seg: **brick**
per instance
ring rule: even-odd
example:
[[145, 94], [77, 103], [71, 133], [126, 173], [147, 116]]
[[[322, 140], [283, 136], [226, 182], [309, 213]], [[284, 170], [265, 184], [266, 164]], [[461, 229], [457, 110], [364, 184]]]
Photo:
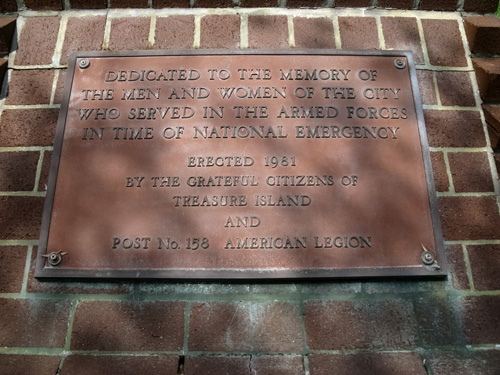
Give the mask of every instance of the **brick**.
[[54, 96], [54, 104], [61, 104], [62, 102], [63, 91], [66, 79], [67, 71], [66, 69], [61, 69], [60, 71], [59, 69], [59, 74], [57, 79], [56, 90]]
[[20, 71], [10, 71], [11, 77], [9, 85], [9, 90], [5, 104], [12, 105], [49, 104], [51, 95], [54, 76], [54, 70], [22, 70]]
[[61, 0], [24, 0], [24, 3], [27, 8], [35, 10], [61, 10], [63, 9]]
[[498, 4], [497, 0], [465, 0], [464, 7], [464, 11], [468, 12], [489, 13], [494, 13], [497, 9], [499, 4]]
[[4, 110], [0, 118], [0, 147], [37, 146], [49, 146], [53, 144], [59, 109], [12, 109], [10, 110]]
[[20, 246], [0, 246], [0, 264], [2, 264], [2, 271], [0, 274], [0, 293], [19, 293], [21, 290], [23, 280], [24, 270], [26, 262], [27, 248]]
[[379, 49], [379, 43], [376, 22], [374, 18], [370, 17], [339, 17], [339, 24], [342, 49]]
[[474, 284], [476, 290], [500, 290], [500, 278], [497, 276], [500, 269], [500, 245], [488, 244], [490, 245], [473, 245], [467, 246], [467, 249], [471, 266], [472, 277]]
[[80, 350], [121, 351], [127, 350], [132, 351], [172, 351], [181, 350], [183, 346], [184, 328], [184, 303], [178, 302], [119, 302], [93, 301], [79, 304], [76, 311], [71, 344], [71, 349]]
[[100, 9], [107, 8], [107, 0], [72, 0], [70, 1], [71, 9]]
[[72, 17], [68, 19], [67, 28], [60, 60], [60, 64], [67, 64], [69, 53], [76, 51], [97, 51], [101, 50], [104, 36], [104, 32], [106, 20], [106, 16], [97, 16], [95, 17]]
[[483, 147], [487, 144], [479, 111], [454, 111], [424, 110], [424, 115], [429, 143], [430, 147]]
[[476, 16], [474, 17], [468, 17], [464, 18], [464, 26], [470, 49], [472, 53], [480, 53], [493, 54], [500, 53], [500, 19], [494, 16]]
[[208, 8], [219, 8], [232, 7], [232, 0], [195, 0], [195, 7]]
[[309, 360], [310, 375], [329, 375], [336, 374], [365, 375], [368, 373], [371, 375], [426, 375], [420, 356], [416, 353], [358, 353], [354, 354], [313, 354], [308, 356]]
[[450, 11], [455, 11], [457, 8], [457, 0], [420, 0], [420, 4], [419, 9], [422, 10], [429, 10]]
[[288, 31], [288, 22], [286, 16], [262, 16], [248, 15], [248, 38], [249, 48], [289, 48]]
[[456, 72], [449, 71], [445, 72], [436, 72], [436, 78], [442, 106], [456, 106], [475, 107], [476, 103], [469, 73], [467, 72]]
[[0, 17], [0, 55], [7, 55], [10, 51], [13, 37], [16, 26], [16, 18], [12, 17]]
[[0, 355], [0, 366], [3, 375], [29, 375], [52, 374], [56, 374], [59, 367], [60, 359], [58, 356], [49, 356], [27, 355]]
[[0, 239], [37, 239], [39, 235], [40, 231], [41, 218], [43, 209], [44, 197], [38, 197], [8, 196], [0, 197]]
[[494, 188], [487, 153], [475, 152], [473, 153], [449, 153], [448, 156], [449, 157], [450, 169], [456, 192], [493, 192]]
[[109, 50], [124, 50], [145, 49], [148, 47], [148, 43], [150, 24], [150, 17], [138, 17], [136, 18], [130, 17], [128, 18], [121, 18], [113, 19], [112, 23], [109, 44]]
[[378, 0], [377, 5], [377, 7], [389, 8], [402, 9], [412, 9], [414, 1], [412, 0]]
[[39, 152], [0, 152], [0, 191], [20, 191], [33, 190], [38, 162], [39, 156]]
[[500, 311], [500, 296], [490, 296], [464, 297], [463, 307], [464, 311], [464, 321], [465, 333], [468, 339], [468, 344], [475, 345], [497, 344], [500, 340], [500, 314], [497, 313]]
[[497, 230], [500, 226], [500, 218], [495, 197], [491, 196], [485, 196], [473, 197], [464, 196], [460, 197], [439, 197], [438, 201], [441, 217], [443, 236], [447, 241], [467, 240], [500, 239], [500, 231]]
[[278, 7], [279, 5], [279, 0], [240, 0], [240, 7]]
[[43, 157], [41, 171], [39, 181], [38, 191], [47, 191], [48, 179], [50, 168], [52, 153], [51, 151], [46, 151], [43, 153]]
[[236, 303], [214, 302], [206, 303], [200, 302], [191, 304], [191, 314], [189, 332], [189, 349], [197, 351], [260, 351], [283, 352], [300, 351], [302, 347], [302, 332], [299, 306], [294, 304], [281, 302], [275, 303], [260, 303], [244, 302]]
[[239, 48], [240, 34], [240, 15], [208, 15], [201, 18], [200, 37], [200, 48]]
[[432, 65], [439, 66], [452, 66], [463, 67], [467, 66], [467, 61], [463, 44], [458, 24], [458, 22], [454, 20], [430, 19], [422, 19], [422, 24], [428, 52], [429, 60]]
[[449, 191], [449, 183], [444, 156], [443, 152], [431, 152], [431, 158], [436, 191], [443, 192]]
[[5, 0], [1, 2], [0, 3], [0, 13], [13, 12], [17, 11], [17, 1], [15, 0]]
[[200, 374], [207, 375], [229, 374], [234, 375], [250, 375], [250, 357], [246, 356], [195, 356], [197, 357], [188, 356], [185, 360], [184, 371], [184, 375], [196, 375]]
[[396, 50], [409, 50], [413, 52], [414, 58], [416, 64], [424, 64], [425, 62], [421, 45], [421, 42], [416, 18], [411, 17], [381, 17], [382, 27], [386, 48]]
[[474, 58], [473, 61], [474, 70], [475, 70], [481, 98], [486, 101], [491, 101], [500, 100], [500, 58]]
[[16, 65], [45, 65], [52, 64], [52, 57], [54, 52], [58, 34], [60, 21], [59, 17], [32, 17], [26, 19], [25, 24], [23, 28], [18, 42], [19, 46], [16, 53], [15, 62]]
[[153, 8], [190, 8], [190, 1], [188, 0], [153, 0]]
[[433, 78], [433, 72], [425, 70], [417, 70], [417, 77], [422, 104], [433, 105], [437, 105], [436, 89]]
[[482, 107], [484, 112], [485, 118], [489, 126], [490, 125], [491, 126], [496, 130], [500, 132], [500, 105], [483, 105]]
[[[340, 350], [363, 349], [406, 349], [414, 347], [417, 342], [417, 332], [411, 304], [407, 301], [396, 299], [377, 301], [325, 301], [319, 302], [315, 301], [307, 302], [305, 306], [305, 325], [308, 347], [312, 350]], [[374, 326], [373, 322], [378, 322]]]
[[71, 303], [70, 301], [58, 300], [5, 299], [0, 299], [0, 330], [2, 333], [0, 336], [0, 346], [23, 347], [28, 347], [63, 348], [65, 340]]
[[257, 356], [251, 357], [250, 364], [251, 374], [268, 375], [304, 375], [305, 373], [302, 356], [296, 355], [282, 355], [278, 356], [265, 355], [261, 356]]
[[289, 8], [318, 8], [322, 7], [327, 3], [323, 0], [287, 0], [286, 4], [288, 9]]
[[461, 245], [447, 245], [446, 248], [446, 256], [449, 268], [449, 277], [451, 284], [453, 288], [459, 290], [470, 289], [470, 286], [467, 274], [462, 247]]
[[343, 7], [367, 7], [371, 6], [371, 0], [335, 0], [335, 6], [336, 8]]
[[177, 16], [161, 17], [156, 19], [156, 30], [155, 43], [154, 47], [158, 49], [188, 49], [193, 47], [194, 37], [194, 16], [190, 15], [181, 15]]
[[331, 19], [325, 17], [317, 18], [295, 17], [293, 21], [294, 23], [294, 28], [295, 48], [328, 48], [332, 49], [336, 48], [335, 44], [333, 24]]
[[148, 8], [148, 0], [110, 0], [110, 8]]
[[456, 375], [459, 368], [460, 375], [498, 375], [498, 370], [500, 367], [500, 352], [497, 350], [473, 350], [469, 351], [463, 350], [454, 350], [450, 351], [426, 351], [423, 356], [433, 375]]
[[171, 355], [145, 356], [105, 356], [83, 355], [71, 355], [65, 359], [61, 370], [61, 374], [81, 375], [92, 375], [111, 374], [130, 375], [143, 374], [154, 375], [177, 374], [178, 362], [178, 356]]

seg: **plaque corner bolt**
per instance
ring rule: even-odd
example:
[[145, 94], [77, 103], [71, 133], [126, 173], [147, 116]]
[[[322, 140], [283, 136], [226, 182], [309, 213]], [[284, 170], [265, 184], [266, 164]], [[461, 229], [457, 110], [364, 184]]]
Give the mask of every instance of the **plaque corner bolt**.
[[60, 264], [61, 264], [63, 256], [68, 254], [67, 252], [59, 251], [55, 251], [48, 254], [42, 256], [45, 257], [46, 257], [49, 264], [49, 265], [54, 267], [59, 265]]
[[400, 69], [404, 69], [406, 67], [406, 63], [403, 59], [399, 58], [397, 58], [394, 60], [394, 64], [396, 68]]
[[423, 251], [421, 255], [421, 260], [424, 265], [429, 267], [433, 269], [434, 270], [438, 270], [441, 268], [440, 267], [435, 259], [435, 257], [434, 253], [430, 251], [422, 244], [422, 247]]
[[81, 69], [85, 69], [89, 67], [90, 63], [89, 59], [85, 58], [83, 58], [78, 60], [78, 65]]

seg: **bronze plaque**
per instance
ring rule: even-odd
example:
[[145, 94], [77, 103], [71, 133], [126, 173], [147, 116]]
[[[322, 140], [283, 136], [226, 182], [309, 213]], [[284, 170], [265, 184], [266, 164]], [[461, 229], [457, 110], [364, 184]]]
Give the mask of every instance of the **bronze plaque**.
[[297, 51], [156, 51], [120, 53], [81, 53], [71, 57], [57, 132], [36, 271], [36, 277], [157, 278], [208, 278], [212, 279], [407, 276], [444, 276], [446, 267], [429, 155], [412, 53], [399, 51], [367, 52], [301, 50]]

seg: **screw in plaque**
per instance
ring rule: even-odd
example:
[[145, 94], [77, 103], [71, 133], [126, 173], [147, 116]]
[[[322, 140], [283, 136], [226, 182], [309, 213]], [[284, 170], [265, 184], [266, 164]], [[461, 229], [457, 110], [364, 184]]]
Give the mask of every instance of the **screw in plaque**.
[[83, 58], [84, 59], [79, 59], [78, 62], [78, 66], [82, 69], [86, 69], [90, 64], [90, 63], [89, 59]]
[[67, 254], [69, 254], [67, 252], [59, 251], [55, 251], [48, 254], [42, 256], [45, 257], [46, 257], [49, 264], [49, 265], [54, 267], [59, 265], [62, 261], [62, 257]]
[[438, 264], [435, 259], [435, 255], [430, 251], [422, 244], [423, 253], [421, 255], [421, 260], [424, 265], [427, 266], [431, 267], [436, 270], [439, 270], [440, 268]]
[[398, 58], [394, 60], [394, 64], [396, 68], [400, 69], [404, 69], [406, 66], [406, 64], [404, 60], [399, 58]]

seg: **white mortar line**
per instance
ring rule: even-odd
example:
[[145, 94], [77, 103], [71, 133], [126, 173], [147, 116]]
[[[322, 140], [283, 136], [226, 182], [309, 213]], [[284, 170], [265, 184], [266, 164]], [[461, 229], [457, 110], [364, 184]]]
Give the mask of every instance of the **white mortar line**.
[[20, 146], [16, 147], [0, 147], [0, 152], [10, 152], [29, 151], [52, 151], [53, 147], [51, 146]]
[[156, 24], [157, 19], [156, 16], [151, 16], [150, 21], [150, 27], [148, 39], [148, 49], [153, 49], [155, 44]]
[[383, 32], [382, 24], [380, 16], [376, 16], [375, 18], [379, 42], [379, 47], [381, 50], [385, 50], [387, 49], [386, 47], [385, 40]]
[[10, 68], [14, 66], [16, 56], [18, 48], [20, 36], [23, 30], [25, 22], [25, 18], [21, 16], [19, 16], [16, 21], [16, 30], [15, 34], [17, 38], [13, 40], [14, 44], [11, 53], [9, 54], [8, 63], [8, 67]]
[[342, 48], [342, 44], [341, 39], [339, 21], [338, 16], [334, 16], [332, 21], [333, 23], [334, 33], [335, 43], [336, 49], [340, 49]]
[[294, 25], [294, 18], [292, 15], [288, 15], [287, 18], [288, 29], [289, 45], [290, 48], [295, 48], [295, 44]]
[[0, 240], [0, 246], [38, 246], [38, 240]]
[[467, 249], [465, 244], [462, 244], [462, 249], [463, 253], [466, 272], [470, 286], [470, 290], [474, 292], [476, 291], [474, 284], [474, 279], [473, 281], [471, 266], [469, 257]]
[[469, 153], [484, 152], [488, 152], [489, 149], [486, 147], [472, 147], [468, 148], [464, 147], [429, 147], [430, 151], [439, 151], [455, 153]]
[[416, 17], [417, 26], [420, 39], [420, 42], [424, 58], [425, 64], [427, 66], [431, 66], [430, 61], [428, 56], [428, 52], [425, 37], [424, 35], [423, 26], [419, 17]]
[[29, 245], [27, 249], [26, 256], [26, 260], [23, 277], [22, 285], [20, 293], [23, 297], [27, 295], [27, 287], [31, 265], [31, 259], [32, 255], [33, 247], [32, 245]]
[[49, 105], [54, 105], [54, 101], [55, 95], [57, 88], [57, 83], [59, 78], [60, 72], [59, 68], [58, 70], [55, 70], [54, 79], [53, 79], [51, 95], [49, 103], [51, 104]]
[[467, 63], [467, 67], [471, 70], [473, 70], [472, 60], [470, 56], [471, 56], [471, 52], [469, 48], [468, 42], [465, 31], [463, 18], [460, 18], [457, 20], [459, 29], [461, 36], [462, 43], [464, 50], [465, 56]]
[[15, 109], [55, 109], [60, 108], [60, 104], [37, 104], [35, 105], [6, 105], [5, 104], [4, 109], [8, 110]]
[[431, 110], [452, 111], [479, 111], [482, 109], [479, 107], [470, 107], [452, 106], [432, 105], [422, 105], [423, 109]]
[[437, 106], [440, 107], [442, 106], [441, 95], [440, 97], [439, 87], [437, 81], [437, 76], [436, 71], [432, 71], [432, 77], [435, 94], [437, 103]]
[[243, 49], [247, 49], [249, 48], [248, 41], [248, 15], [246, 14], [241, 14], [240, 17], [240, 48]]
[[112, 20], [108, 13], [106, 17], [105, 28], [104, 33], [102, 46], [102, 50], [108, 50], [109, 46], [110, 36], [111, 30], [111, 26]]
[[462, 192], [458, 193], [449, 191], [451, 192], [437, 192], [437, 196], [440, 197], [479, 197], [496, 196], [496, 192]]
[[39, 155], [39, 160], [38, 160], [36, 172], [34, 185], [33, 192], [37, 192], [39, 190], [38, 188], [40, 180], [41, 172], [43, 163], [44, 155], [44, 151], [42, 150]]
[[448, 189], [448, 193], [455, 193], [454, 183], [453, 180], [449, 162], [448, 153], [447, 152], [443, 152], [443, 157], [445, 165], [446, 173], [448, 180], [449, 185]]
[[193, 48], [196, 49], [200, 48], [201, 32], [201, 20], [202, 16], [200, 15], [196, 15], [194, 19], [194, 33], [193, 44]]
[[60, 21], [59, 30], [56, 42], [56, 44], [53, 56], [52, 63], [53, 66], [60, 66], [60, 61], [62, 53], [63, 46], [66, 34], [67, 28], [68, 19], [67, 15], [63, 14], [62, 15]]
[[13, 197], [17, 196], [17, 197], [21, 196], [26, 197], [45, 197], [46, 193], [46, 192], [26, 191], [14, 192], [10, 192], [8, 191], [4, 192], [0, 191], [0, 196], [8, 196]]

